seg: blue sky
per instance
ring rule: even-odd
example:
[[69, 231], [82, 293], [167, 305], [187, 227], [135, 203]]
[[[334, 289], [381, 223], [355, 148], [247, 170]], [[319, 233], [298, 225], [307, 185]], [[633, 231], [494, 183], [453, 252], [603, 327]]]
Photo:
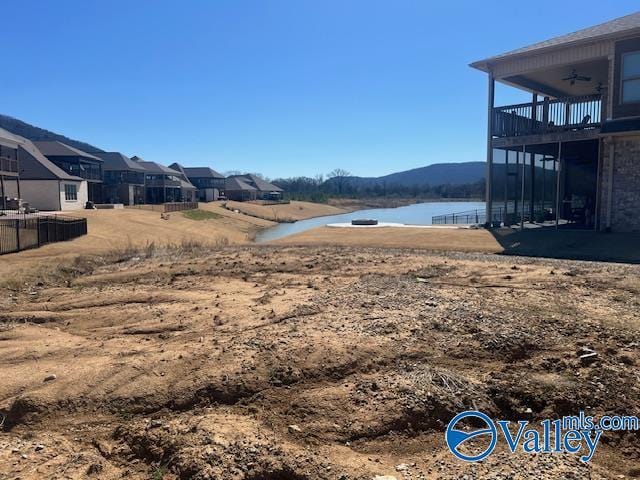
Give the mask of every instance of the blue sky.
[[[0, 112], [100, 147], [168, 164], [176, 161], [192, 166], [208, 165], [220, 171], [236, 170], [259, 172], [271, 177], [323, 174], [339, 166], [357, 175], [374, 176], [434, 163], [485, 160], [486, 76], [468, 67], [469, 62], [634, 12], [638, 0], [596, 1], [537, 1], [535, 7], [515, 2], [463, 1], [438, 2], [395, 0], [269, 0], [151, 1], [23, 0], [2, 3], [3, 68], [0, 83]], [[506, 104], [524, 98], [516, 91], [501, 87], [497, 94], [497, 103]]]

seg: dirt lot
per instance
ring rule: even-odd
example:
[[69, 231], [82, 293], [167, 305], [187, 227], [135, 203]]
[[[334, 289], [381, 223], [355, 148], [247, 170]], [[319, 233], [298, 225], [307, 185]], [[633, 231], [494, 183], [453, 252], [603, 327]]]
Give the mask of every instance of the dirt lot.
[[351, 228], [319, 227], [273, 241], [272, 244], [299, 246], [329, 246], [333, 245], [395, 248], [417, 248], [435, 251], [449, 251], [495, 253], [503, 252], [503, 247], [488, 230], [482, 229], [452, 228], [397, 228], [393, 227], [367, 228]]
[[[6, 416], [0, 442], [0, 478], [202, 479], [293, 480], [330, 479], [369, 480], [380, 474], [399, 479], [518, 478], [620, 478], [639, 473], [640, 439], [638, 434], [605, 434], [592, 463], [583, 464], [573, 455], [511, 455], [500, 448], [480, 465], [456, 462], [443, 443], [444, 425], [458, 412], [474, 407], [498, 418], [539, 420], [578, 412], [635, 414], [639, 411], [640, 266], [529, 259], [476, 254], [434, 254], [416, 251], [346, 247], [277, 247], [231, 246], [209, 249], [128, 252], [76, 260], [58, 268], [56, 275], [25, 285], [16, 280], [0, 294], [0, 407]], [[577, 354], [583, 346], [596, 350], [597, 361], [582, 366]]]

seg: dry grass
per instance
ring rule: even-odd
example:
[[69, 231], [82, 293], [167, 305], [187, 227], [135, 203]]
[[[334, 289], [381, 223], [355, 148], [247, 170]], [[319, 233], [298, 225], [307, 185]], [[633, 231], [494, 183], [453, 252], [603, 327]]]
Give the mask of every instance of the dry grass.
[[329, 205], [309, 202], [293, 201], [287, 204], [267, 205], [262, 205], [258, 203], [229, 201], [225, 203], [227, 208], [231, 210], [238, 210], [246, 215], [261, 219], [283, 223], [288, 223], [309, 218], [321, 216], [341, 214], [346, 212], [346, 210]]

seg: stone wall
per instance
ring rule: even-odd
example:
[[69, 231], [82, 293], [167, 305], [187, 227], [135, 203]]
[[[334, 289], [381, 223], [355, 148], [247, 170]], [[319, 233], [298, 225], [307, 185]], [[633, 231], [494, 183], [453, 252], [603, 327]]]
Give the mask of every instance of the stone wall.
[[[600, 229], [605, 230], [609, 224], [609, 214], [611, 231], [640, 231], [640, 134], [631, 136], [619, 136], [607, 138], [603, 142], [601, 179], [600, 190], [601, 194], [600, 213]], [[609, 213], [609, 193], [611, 189], [611, 210]]]

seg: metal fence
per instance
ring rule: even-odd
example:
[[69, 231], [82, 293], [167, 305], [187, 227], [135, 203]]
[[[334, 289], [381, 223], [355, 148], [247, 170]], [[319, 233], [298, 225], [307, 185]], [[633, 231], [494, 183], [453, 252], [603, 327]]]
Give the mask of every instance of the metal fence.
[[436, 225], [449, 224], [478, 224], [485, 223], [486, 219], [486, 209], [476, 209], [467, 211], [435, 216], [432, 217], [432, 224]]
[[[553, 202], [547, 202], [535, 204], [532, 212], [530, 205], [525, 202], [524, 206], [511, 201], [505, 206], [493, 207], [490, 222], [503, 224], [506, 226], [517, 224], [524, 220], [528, 222], [530, 221], [541, 222], [555, 220]], [[432, 217], [432, 224], [436, 225], [453, 224], [463, 224], [470, 225], [487, 223], [486, 209], [471, 210]]]
[[87, 222], [85, 218], [79, 218], [60, 216], [20, 215], [5, 219], [0, 218], [0, 255], [38, 247], [51, 243], [69, 240], [87, 234]]

